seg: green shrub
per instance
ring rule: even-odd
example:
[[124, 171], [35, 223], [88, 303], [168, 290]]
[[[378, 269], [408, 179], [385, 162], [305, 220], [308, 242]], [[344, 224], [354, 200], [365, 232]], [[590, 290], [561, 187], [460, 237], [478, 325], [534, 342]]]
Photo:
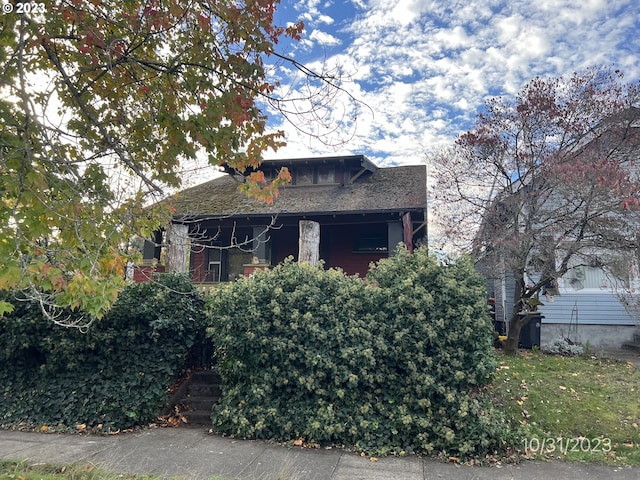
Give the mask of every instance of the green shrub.
[[303, 438], [324, 444], [347, 445], [376, 454], [406, 451], [472, 456], [501, 451], [515, 441], [499, 415], [476, 392], [491, 379], [495, 367], [491, 332], [482, 283], [468, 260], [442, 266], [420, 249], [413, 255], [399, 251], [396, 256], [377, 264], [366, 280], [345, 276], [341, 271], [288, 262], [229, 285], [208, 301], [210, 324], [208, 331], [217, 347], [224, 392], [222, 401], [213, 412], [214, 429], [237, 437], [288, 440]]
[[[126, 428], [147, 422], [155, 417], [167, 401], [167, 388], [180, 370], [198, 334], [203, 335], [203, 302], [187, 278], [174, 275], [162, 275], [155, 281], [126, 287], [111, 310], [100, 320], [96, 320], [86, 332], [57, 326], [43, 317], [38, 305], [27, 301], [12, 302], [16, 307], [13, 313], [0, 320], [0, 425], [14, 426], [20, 423], [34, 426], [47, 425], [73, 427], [82, 423], [91, 428], [101, 424], [104, 431]], [[72, 317], [79, 314], [67, 312]]]

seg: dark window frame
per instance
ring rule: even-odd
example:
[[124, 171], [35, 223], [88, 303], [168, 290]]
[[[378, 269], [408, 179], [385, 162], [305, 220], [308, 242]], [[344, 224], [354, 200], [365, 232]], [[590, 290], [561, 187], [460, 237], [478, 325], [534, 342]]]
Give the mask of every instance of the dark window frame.
[[375, 233], [366, 233], [361, 235], [355, 240], [353, 248], [353, 253], [388, 253], [389, 250], [388, 245], [388, 235], [383, 232], [377, 232]]

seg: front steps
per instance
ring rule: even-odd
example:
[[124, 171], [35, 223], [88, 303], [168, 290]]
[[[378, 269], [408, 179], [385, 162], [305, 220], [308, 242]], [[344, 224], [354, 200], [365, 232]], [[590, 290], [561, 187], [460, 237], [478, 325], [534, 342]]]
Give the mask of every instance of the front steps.
[[201, 427], [211, 427], [211, 419], [212, 409], [222, 396], [221, 381], [219, 374], [214, 370], [194, 371], [187, 381], [186, 387], [183, 391], [183, 396], [176, 402], [181, 405], [181, 414], [186, 420], [188, 426]]

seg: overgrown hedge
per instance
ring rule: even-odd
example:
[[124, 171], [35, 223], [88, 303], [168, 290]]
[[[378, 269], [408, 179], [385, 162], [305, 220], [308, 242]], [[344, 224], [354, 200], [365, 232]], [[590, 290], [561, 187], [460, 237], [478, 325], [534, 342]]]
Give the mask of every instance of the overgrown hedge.
[[345, 275], [340, 271], [287, 262], [271, 270], [230, 284], [209, 300], [210, 327], [208, 331], [218, 351], [218, 366], [224, 385], [223, 401], [214, 409], [213, 422], [215, 430], [239, 437], [285, 440], [303, 439], [326, 445], [347, 445], [370, 453], [419, 452], [473, 457], [503, 451], [516, 440], [502, 417], [479, 395], [480, 387], [491, 381], [496, 365], [492, 348], [493, 338], [482, 281], [468, 260], [442, 265], [420, 248], [412, 255], [400, 250], [396, 256], [379, 262], [365, 280]]
[[[187, 278], [174, 275], [162, 275], [155, 281], [126, 287], [111, 310], [101, 319], [94, 322], [85, 334], [75, 328], [62, 328], [44, 318], [38, 305], [27, 301], [13, 301], [15, 311], [0, 320], [0, 426], [48, 426], [73, 428], [80, 424], [106, 431], [126, 428], [145, 423], [157, 416], [167, 400], [167, 389], [182, 367], [198, 334], [202, 337], [204, 330], [203, 302]], [[73, 318], [78, 313], [68, 312]]]

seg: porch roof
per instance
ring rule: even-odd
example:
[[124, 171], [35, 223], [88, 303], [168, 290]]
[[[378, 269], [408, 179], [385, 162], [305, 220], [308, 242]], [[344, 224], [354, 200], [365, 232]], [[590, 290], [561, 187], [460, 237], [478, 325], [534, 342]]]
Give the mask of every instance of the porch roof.
[[277, 214], [282, 215], [368, 213], [384, 212], [424, 211], [427, 205], [426, 182], [426, 167], [422, 165], [378, 168], [369, 175], [361, 177], [351, 184], [288, 186], [281, 188], [279, 197], [271, 204], [260, 202], [248, 197], [239, 190], [239, 181], [229, 174], [182, 191], [168, 200], [175, 209], [174, 218], [199, 218], [229, 216], [260, 216]]

